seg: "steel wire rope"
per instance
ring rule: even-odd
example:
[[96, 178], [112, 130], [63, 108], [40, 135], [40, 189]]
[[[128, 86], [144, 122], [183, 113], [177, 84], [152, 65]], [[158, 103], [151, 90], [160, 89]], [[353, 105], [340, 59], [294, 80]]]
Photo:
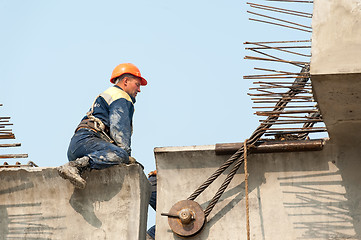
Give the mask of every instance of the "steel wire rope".
[[[207, 218], [231, 181], [239, 168], [242, 164], [244, 160], [244, 146], [240, 146], [242, 147], [235, 153], [215, 171], [212, 175], [191, 194], [187, 199], [190, 200], [194, 200], [230, 166], [235, 162], [236, 163], [212, 199], [204, 212], [206, 217]], [[301, 85], [305, 85], [309, 79], [308, 75], [303, 78], [296, 78], [294, 82], [292, 87], [288, 90], [276, 104], [274, 108], [275, 111], [282, 111], [285, 107], [292, 99], [292, 97], [299, 93], [301, 91], [299, 87]], [[253, 133], [249, 139], [246, 144], [248, 149], [249, 148], [254, 145], [259, 139], [273, 124], [279, 117], [279, 115], [274, 115], [267, 118], [265, 122], [261, 123]], [[302, 68], [301, 73], [309, 73], [309, 64], [305, 64]]]
[[232, 180], [234, 176], [242, 164], [244, 160], [243, 154], [237, 161], [236, 163], [229, 174], [227, 176], [225, 180], [207, 207], [204, 212], [205, 214], [206, 219], [210, 213], [213, 209], [216, 204], [217, 203], [227, 187]]

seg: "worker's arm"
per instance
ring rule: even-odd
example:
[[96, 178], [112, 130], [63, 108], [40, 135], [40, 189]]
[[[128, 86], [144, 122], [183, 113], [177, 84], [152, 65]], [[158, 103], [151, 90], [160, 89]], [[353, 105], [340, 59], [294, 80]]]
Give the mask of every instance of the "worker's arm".
[[130, 155], [131, 153], [131, 146], [132, 124], [132, 120], [134, 109], [133, 103], [124, 98], [120, 98], [110, 104], [109, 109], [109, 120], [110, 136], [115, 142], [115, 144], [122, 148]]

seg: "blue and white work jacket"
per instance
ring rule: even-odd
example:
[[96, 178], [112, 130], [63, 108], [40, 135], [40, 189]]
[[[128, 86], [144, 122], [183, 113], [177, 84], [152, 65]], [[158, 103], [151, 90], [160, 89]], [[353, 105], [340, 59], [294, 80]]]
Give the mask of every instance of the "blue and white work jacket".
[[[115, 85], [109, 88], [98, 96], [95, 100], [90, 110], [87, 115], [91, 113], [91, 115], [100, 120], [106, 127], [109, 131], [108, 133], [111, 138], [115, 144], [123, 149], [130, 155], [131, 151], [132, 120], [134, 112], [134, 108], [135, 98], [130, 96], [129, 94], [123, 91], [119, 86]], [[82, 119], [86, 119], [89, 117], [86, 116]]]

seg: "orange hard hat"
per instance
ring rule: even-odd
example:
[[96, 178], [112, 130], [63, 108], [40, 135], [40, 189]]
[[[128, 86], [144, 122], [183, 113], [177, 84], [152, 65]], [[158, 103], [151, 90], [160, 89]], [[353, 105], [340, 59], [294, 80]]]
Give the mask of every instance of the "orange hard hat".
[[124, 74], [128, 73], [140, 78], [141, 80], [141, 85], [145, 86], [146, 84], [147, 86], [147, 81], [142, 77], [140, 72], [139, 70], [134, 64], [130, 63], [122, 63], [115, 67], [112, 73], [111, 77], [110, 82], [114, 84], [114, 79]]

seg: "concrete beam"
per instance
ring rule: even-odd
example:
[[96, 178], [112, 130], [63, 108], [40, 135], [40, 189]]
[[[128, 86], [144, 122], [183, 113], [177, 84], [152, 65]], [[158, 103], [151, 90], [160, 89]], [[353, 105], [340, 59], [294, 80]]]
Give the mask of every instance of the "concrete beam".
[[[314, 151], [319, 151], [323, 148], [325, 141], [324, 139], [316, 139], [314, 140], [304, 140], [282, 141], [273, 141], [275, 140], [270, 141], [256, 142], [255, 146], [253, 146], [249, 149], [249, 153], [255, 154], [260, 153], [266, 153], [287, 152], [291, 152]], [[221, 143], [215, 145], [215, 153], [218, 155], [226, 155], [233, 154], [239, 150], [245, 143]]]
[[124, 239], [145, 240], [147, 213], [149, 194], [149, 184], [140, 165], [121, 165], [102, 170], [85, 171], [84, 176], [87, 181], [87, 187], [82, 190], [76, 189], [67, 181], [61, 178], [54, 168], [0, 169], [0, 239]]
[[352, 144], [361, 143], [360, 128], [361, 130], [361, 74], [335, 74], [331, 75], [313, 75], [312, 78], [313, 89], [315, 97], [319, 105], [322, 116], [328, 130], [330, 138], [338, 140], [339, 144]]

